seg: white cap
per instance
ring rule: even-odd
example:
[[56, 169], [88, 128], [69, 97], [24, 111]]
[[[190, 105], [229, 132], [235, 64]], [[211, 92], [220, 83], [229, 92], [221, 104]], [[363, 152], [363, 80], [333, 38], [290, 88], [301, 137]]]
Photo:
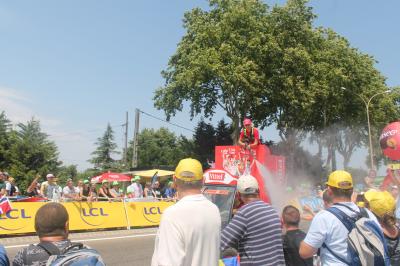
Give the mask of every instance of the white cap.
[[53, 178], [56, 177], [52, 174], [48, 174], [47, 173], [46, 178]]
[[259, 189], [257, 179], [250, 175], [244, 175], [240, 177], [237, 182], [237, 187], [238, 191], [242, 194], [257, 194]]

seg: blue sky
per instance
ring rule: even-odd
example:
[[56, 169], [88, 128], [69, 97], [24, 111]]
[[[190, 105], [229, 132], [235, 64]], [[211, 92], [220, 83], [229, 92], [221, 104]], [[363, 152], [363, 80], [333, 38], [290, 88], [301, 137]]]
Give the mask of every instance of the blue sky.
[[[123, 142], [122, 131], [126, 111], [130, 111], [130, 121], [133, 122], [133, 109], [137, 108], [162, 118], [163, 113], [154, 109], [152, 99], [154, 90], [163, 84], [160, 73], [166, 66], [184, 32], [182, 21], [184, 12], [196, 6], [207, 8], [207, 2], [203, 0], [112, 1], [98, 0], [23, 1], [17, 0], [12, 1], [0, 0], [0, 110], [5, 110], [12, 122], [24, 122], [33, 116], [41, 120], [43, 128], [59, 146], [61, 160], [69, 164], [77, 164], [81, 170], [90, 166], [87, 161], [97, 137], [101, 136], [109, 121], [116, 133], [116, 142], [121, 146]], [[354, 47], [372, 55], [380, 62], [376, 66], [387, 78], [388, 86], [400, 85], [399, 65], [400, 55], [398, 51], [400, 36], [398, 11], [400, 7], [400, 1], [330, 0], [310, 1], [318, 17], [315, 24], [331, 28], [348, 39]], [[190, 136], [191, 133], [142, 115], [141, 128], [166, 126], [177, 133]], [[192, 129], [199, 119], [191, 121], [187, 111], [172, 118], [173, 122]], [[263, 139], [279, 140], [276, 132], [271, 128], [263, 131]], [[269, 4], [282, 3], [286, 1], [265, 1]], [[213, 122], [223, 118], [224, 114], [218, 114]], [[130, 137], [133, 128], [131, 122]]]

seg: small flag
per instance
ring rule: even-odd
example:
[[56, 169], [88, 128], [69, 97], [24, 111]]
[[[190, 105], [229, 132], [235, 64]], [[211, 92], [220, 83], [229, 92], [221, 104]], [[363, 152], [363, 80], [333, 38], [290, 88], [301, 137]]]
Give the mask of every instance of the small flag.
[[8, 198], [4, 196], [3, 195], [0, 199], [0, 215], [4, 214], [5, 213], [6, 213], [12, 209], [11, 206], [10, 202]]

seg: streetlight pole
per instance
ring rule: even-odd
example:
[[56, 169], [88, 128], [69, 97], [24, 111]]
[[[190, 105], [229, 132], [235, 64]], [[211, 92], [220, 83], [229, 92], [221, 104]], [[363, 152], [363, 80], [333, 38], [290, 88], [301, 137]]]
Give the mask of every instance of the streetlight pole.
[[[377, 93], [372, 96], [368, 99], [368, 101], [362, 96], [358, 94], [353, 93], [353, 94], [358, 96], [363, 102], [365, 104], [367, 117], [368, 132], [369, 140], [369, 146], [370, 160], [370, 164], [371, 170], [374, 170], [375, 169], [374, 165], [373, 156], [373, 151], [372, 140], [371, 129], [369, 111], [369, 106], [373, 98], [377, 97], [376, 96], [392, 92], [389, 90], [385, 90], [387, 91]], [[348, 91], [345, 87], [341, 87], [342, 90], [346, 90]]]

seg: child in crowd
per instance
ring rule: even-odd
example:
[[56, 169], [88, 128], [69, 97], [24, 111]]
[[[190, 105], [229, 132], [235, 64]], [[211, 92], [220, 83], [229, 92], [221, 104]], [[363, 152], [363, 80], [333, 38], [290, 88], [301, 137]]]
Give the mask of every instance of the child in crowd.
[[300, 213], [298, 209], [292, 205], [288, 205], [283, 209], [282, 216], [283, 225], [285, 229], [286, 233], [283, 237], [283, 245], [285, 260], [287, 266], [313, 266], [313, 258], [306, 259], [302, 259], [299, 254], [300, 242], [304, 239], [306, 235], [303, 231], [299, 229]]

